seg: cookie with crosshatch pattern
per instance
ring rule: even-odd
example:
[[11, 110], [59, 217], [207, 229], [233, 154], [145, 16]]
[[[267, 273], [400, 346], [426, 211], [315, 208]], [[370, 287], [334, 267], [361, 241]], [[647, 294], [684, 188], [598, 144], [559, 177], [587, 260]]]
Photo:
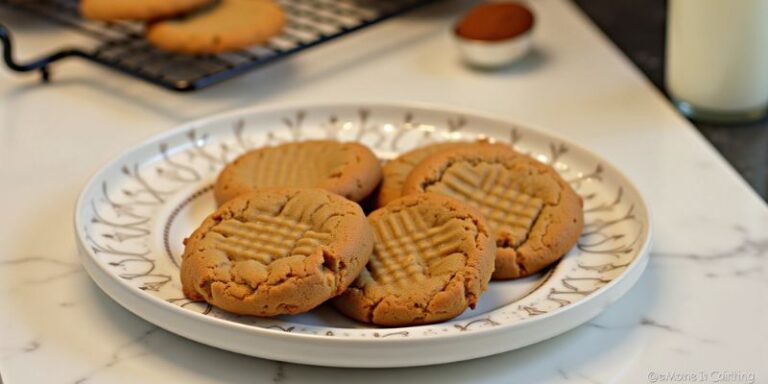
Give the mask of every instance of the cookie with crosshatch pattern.
[[482, 292], [486, 290], [494, 267], [494, 239], [483, 218], [477, 211], [455, 200], [440, 195], [427, 193], [398, 199], [368, 216], [375, 235], [374, 250], [369, 262], [352, 285], [341, 295], [334, 300], [334, 305], [344, 314], [359, 321], [385, 326], [398, 326], [433, 323], [450, 319], [462, 313], [468, 306], [474, 308]]
[[370, 149], [361, 144], [353, 142], [341, 142], [329, 140], [309, 140], [259, 148], [245, 153], [226, 166], [221, 172], [215, 184], [214, 192], [217, 202], [221, 204], [241, 194], [267, 187], [317, 187], [339, 194], [353, 201], [361, 201], [375, 189], [381, 177], [381, 167], [379, 161]]
[[208, 217], [186, 241], [181, 268], [181, 278], [184, 294], [191, 300], [204, 300], [217, 307], [237, 314], [261, 316], [272, 316], [305, 312], [343, 292], [358, 275], [368, 261], [373, 247], [373, 233], [360, 206], [338, 195], [319, 189], [265, 189], [230, 200]]
[[193, 11], [207, 5], [213, 4], [216, 0], [81, 0], [79, 5], [81, 15], [86, 18], [94, 20], [107, 21], [130, 20], [150, 20], [166, 18], [175, 16]]
[[429, 156], [438, 152], [458, 147], [465, 144], [469, 144], [469, 142], [441, 142], [418, 147], [400, 155], [384, 164], [382, 168], [382, 180], [377, 197], [376, 206], [381, 208], [390, 202], [402, 196], [402, 187], [407, 177], [416, 165]]
[[512, 279], [529, 275], [541, 270], [559, 259], [575, 245], [583, 228], [582, 200], [569, 185], [553, 168], [526, 155], [514, 151], [508, 144], [477, 143], [432, 155], [415, 167], [406, 180], [403, 190], [404, 195], [427, 192], [439, 193], [459, 200], [479, 210], [487, 220], [496, 237], [496, 259], [493, 279]]

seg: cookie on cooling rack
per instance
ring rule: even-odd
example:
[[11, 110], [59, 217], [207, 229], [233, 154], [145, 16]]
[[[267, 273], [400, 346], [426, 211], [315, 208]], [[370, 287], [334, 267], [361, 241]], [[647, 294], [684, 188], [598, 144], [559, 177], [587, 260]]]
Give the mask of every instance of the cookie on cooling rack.
[[328, 140], [311, 140], [313, 141], [293, 142], [271, 147], [265, 147], [250, 151], [236, 159], [224, 168], [216, 182], [214, 192], [219, 205], [241, 194], [267, 187], [317, 187], [336, 193], [354, 201], [361, 201], [375, 189], [381, 178], [381, 167], [378, 159], [366, 146], [351, 142], [345, 143]]
[[401, 198], [370, 214], [368, 219], [375, 233], [374, 251], [368, 263], [354, 283], [341, 295], [334, 300], [334, 305], [344, 314], [359, 321], [385, 326], [400, 326], [431, 323], [447, 320], [461, 314], [468, 306], [473, 308], [482, 292], [486, 290], [494, 267], [494, 243], [493, 236], [481, 215], [473, 209], [457, 201], [440, 195], [427, 193]]
[[358, 275], [369, 259], [373, 245], [373, 233], [360, 206], [342, 197], [320, 189], [268, 189], [239, 197], [225, 204], [207, 218], [197, 230], [186, 240], [181, 269], [182, 284], [185, 295], [192, 300], [204, 300], [224, 310], [243, 315], [268, 316], [302, 313], [343, 292]]
[[167, 18], [189, 13], [207, 5], [213, 4], [216, 0], [80, 0], [80, 12], [82, 16], [88, 19], [104, 21], [133, 20], [151, 20]]
[[450, 196], [478, 209], [488, 221], [496, 236], [496, 259], [493, 279], [511, 279], [526, 276], [539, 271], [559, 259], [575, 245], [583, 228], [582, 200], [554, 169], [528, 156], [521, 154], [504, 144], [486, 144], [478, 143], [434, 154], [417, 165], [409, 175], [403, 188], [403, 195], [426, 192], [432, 192]]
[[264, 43], [270, 38], [280, 33], [286, 22], [286, 18], [280, 6], [270, 0], [219, 0], [215, 5], [177, 19], [168, 19], [150, 23], [146, 29], [146, 37], [154, 45], [164, 50], [180, 53], [193, 54], [211, 54], [242, 49], [252, 45]]

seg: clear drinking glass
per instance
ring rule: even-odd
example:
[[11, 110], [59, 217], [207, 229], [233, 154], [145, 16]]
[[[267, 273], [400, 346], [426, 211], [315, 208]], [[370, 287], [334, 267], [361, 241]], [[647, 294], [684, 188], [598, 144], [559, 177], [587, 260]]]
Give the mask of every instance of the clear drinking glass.
[[666, 87], [673, 101], [680, 111], [693, 119], [710, 121], [733, 122], [756, 120], [766, 115], [768, 104], [768, 0], [669, 0], [668, 11], [666, 64]]

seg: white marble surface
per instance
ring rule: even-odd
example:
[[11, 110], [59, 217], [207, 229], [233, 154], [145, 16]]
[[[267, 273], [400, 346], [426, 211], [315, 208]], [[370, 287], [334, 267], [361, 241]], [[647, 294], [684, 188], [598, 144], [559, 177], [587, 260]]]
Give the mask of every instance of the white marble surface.
[[[75, 60], [55, 67], [56, 82], [41, 87], [33, 78], [0, 71], [0, 210], [4, 216], [0, 226], [0, 372], [5, 383], [262, 382], [430, 382], [643, 383], [667, 373], [706, 374], [710, 382], [751, 382], [766, 382], [768, 378], [768, 208], [724, 161], [569, 1], [559, 0], [539, 0], [532, 3], [539, 16], [535, 53], [515, 68], [495, 73], [472, 72], [457, 62], [447, 31], [457, 11], [468, 4], [443, 3], [386, 23], [203, 92], [183, 95], [173, 94]], [[321, 100], [421, 101], [486, 111], [532, 126], [557, 132], [600, 153], [626, 172], [644, 193], [654, 214], [655, 244], [649, 267], [635, 288], [592, 322], [558, 337], [524, 349], [474, 361], [422, 368], [375, 370], [334, 369], [284, 364], [228, 353], [191, 342], [154, 327], [117, 306], [94, 285], [79, 265], [71, 229], [74, 201], [83, 183], [96, 169], [129, 146], [188, 119], [241, 106], [277, 101], [310, 102]], [[0, 20], [16, 28], [22, 56], [29, 57], [65, 40], [83, 40], [78, 36], [0, 10]]]

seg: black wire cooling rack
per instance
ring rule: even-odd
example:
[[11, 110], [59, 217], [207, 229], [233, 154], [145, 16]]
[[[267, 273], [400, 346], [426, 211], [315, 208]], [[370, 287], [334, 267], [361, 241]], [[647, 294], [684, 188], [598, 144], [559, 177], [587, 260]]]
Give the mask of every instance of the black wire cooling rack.
[[342, 36], [417, 7], [434, 0], [277, 0], [287, 15], [288, 22], [282, 34], [271, 39], [265, 44], [234, 52], [212, 55], [185, 55], [166, 52], [153, 47], [143, 37], [143, 24], [135, 22], [100, 22], [81, 19], [78, 13], [78, 0], [0, 0], [0, 5], [23, 10], [68, 26], [97, 40], [96, 48], [78, 48], [63, 49], [43, 58], [27, 63], [17, 63], [13, 57], [13, 45], [9, 30], [0, 23], [0, 40], [4, 46], [3, 59], [10, 69], [21, 72], [40, 70], [43, 80], [48, 82], [50, 65], [58, 60], [69, 57], [77, 57], [109, 67], [130, 75], [175, 91], [192, 91], [209, 86], [322, 43]]

